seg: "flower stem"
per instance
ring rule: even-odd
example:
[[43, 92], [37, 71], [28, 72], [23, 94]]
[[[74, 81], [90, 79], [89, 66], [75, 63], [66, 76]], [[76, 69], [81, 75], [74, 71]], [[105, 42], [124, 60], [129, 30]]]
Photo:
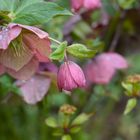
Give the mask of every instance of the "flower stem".
[[51, 37], [48, 37], [50, 40], [60, 45], [62, 43], [57, 40]]

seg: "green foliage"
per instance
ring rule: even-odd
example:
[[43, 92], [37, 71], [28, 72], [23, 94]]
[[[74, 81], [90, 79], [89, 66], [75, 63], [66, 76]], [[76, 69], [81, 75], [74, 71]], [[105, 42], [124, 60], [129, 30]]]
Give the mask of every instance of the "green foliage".
[[132, 8], [135, 1], [136, 0], [117, 0], [121, 7], [125, 9], [129, 9]]
[[57, 49], [50, 55], [50, 59], [55, 60], [56, 60], [62, 61], [64, 59], [66, 47], [67, 47], [67, 42], [62, 42], [58, 47], [57, 45]]
[[73, 120], [72, 125], [80, 125], [86, 122], [91, 116], [91, 113], [90, 115], [88, 114], [83, 113], [79, 115]]
[[89, 49], [85, 46], [81, 44], [74, 44], [70, 46], [68, 46], [67, 51], [68, 53], [76, 57], [81, 58], [91, 58], [98, 52], [95, 50], [91, 50]]
[[6, 75], [4, 75], [0, 77], [0, 88], [1, 94], [6, 94], [12, 92], [13, 93], [20, 94], [20, 92], [17, 86], [13, 83], [13, 79]]
[[50, 117], [45, 120], [45, 121], [48, 126], [54, 128], [58, 127], [57, 120], [55, 118], [51, 117]]
[[71, 136], [69, 135], [64, 135], [61, 140], [72, 140]]
[[72, 15], [69, 11], [61, 7], [54, 3], [50, 2], [45, 2], [41, 0], [25, 0], [21, 1], [15, 0], [10, 1], [8, 0], [1, 0], [0, 3], [1, 3], [0, 10], [3, 11], [9, 11], [9, 17], [11, 18], [12, 22], [24, 24], [31, 25], [37, 25], [45, 23], [52, 19], [54, 17], [60, 15]]
[[124, 113], [125, 115], [129, 113], [133, 110], [137, 103], [137, 102], [136, 98], [131, 98], [133, 99], [129, 99], [126, 106]]

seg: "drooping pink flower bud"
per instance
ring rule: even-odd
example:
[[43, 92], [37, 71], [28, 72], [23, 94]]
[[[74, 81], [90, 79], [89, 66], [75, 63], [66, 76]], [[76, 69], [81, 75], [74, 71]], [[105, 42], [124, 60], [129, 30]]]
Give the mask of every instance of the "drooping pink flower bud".
[[84, 7], [89, 10], [93, 10], [97, 8], [100, 8], [101, 6], [101, 1], [99, 0], [84, 0]]
[[128, 67], [128, 65], [126, 59], [119, 54], [115, 53], [103, 53], [99, 55], [94, 59], [94, 60], [86, 65], [85, 70], [85, 74], [88, 82], [92, 83], [101, 84], [108, 84], [111, 80], [115, 73], [117, 69], [124, 69]]
[[81, 68], [75, 63], [71, 61], [68, 61], [64, 63], [60, 66], [60, 68], [58, 72], [58, 86], [60, 90], [72, 91], [70, 90], [80, 87], [84, 87], [86, 82], [84, 74]]

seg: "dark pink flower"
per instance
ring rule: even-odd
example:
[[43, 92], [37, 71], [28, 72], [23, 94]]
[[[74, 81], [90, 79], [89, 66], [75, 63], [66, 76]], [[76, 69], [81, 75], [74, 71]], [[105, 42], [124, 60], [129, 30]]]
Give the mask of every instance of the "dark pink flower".
[[108, 84], [111, 80], [115, 73], [117, 69], [124, 69], [128, 67], [127, 61], [120, 55], [116, 53], [105, 53], [98, 55], [93, 61], [88, 63], [85, 68], [85, 74], [88, 82], [92, 83], [103, 84]]
[[[45, 32], [35, 27], [24, 25], [12, 23], [10, 23], [7, 27], [3, 28], [1, 32], [0, 33], [0, 63], [4, 68], [5, 66], [5, 72], [7, 72], [14, 77], [18, 79], [21, 79], [21, 74], [24, 74], [24, 80], [28, 79], [29, 77], [35, 73], [38, 67], [39, 62], [48, 62], [49, 60], [49, 58], [48, 57], [51, 52], [50, 44], [50, 40], [48, 38], [48, 34]], [[28, 69], [26, 68], [27, 66], [28, 68]]]
[[100, 8], [101, 6], [102, 5], [100, 0], [71, 0], [72, 10], [73, 8], [76, 12], [77, 11], [82, 8], [84, 8], [88, 10], [93, 10], [97, 8]]
[[84, 74], [81, 68], [75, 63], [71, 61], [68, 61], [64, 63], [60, 66], [60, 68], [58, 72], [58, 86], [60, 90], [72, 91], [70, 90], [80, 87], [84, 87], [86, 82]]
[[31, 104], [35, 104], [40, 101], [41, 101], [48, 91], [50, 86], [51, 81], [50, 78], [47, 77], [43, 75], [34, 75], [33, 77], [26, 81], [22, 81], [20, 80], [16, 81], [16, 85], [20, 87], [21, 93], [21, 95], [26, 103]]

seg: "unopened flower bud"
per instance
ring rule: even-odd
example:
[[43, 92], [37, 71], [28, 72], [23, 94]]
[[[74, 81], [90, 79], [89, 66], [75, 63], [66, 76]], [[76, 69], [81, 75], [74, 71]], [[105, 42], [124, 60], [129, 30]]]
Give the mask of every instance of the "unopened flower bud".
[[71, 61], [68, 61], [64, 63], [60, 66], [60, 68], [58, 72], [58, 86], [60, 90], [72, 91], [70, 90], [80, 87], [84, 87], [86, 83], [85, 77], [83, 72], [81, 68], [75, 63]]
[[76, 107], [68, 104], [63, 104], [65, 105], [61, 106], [59, 111], [67, 115], [71, 115], [75, 113], [77, 109]]
[[140, 75], [138, 74], [134, 74], [136, 75], [132, 75], [128, 76], [126, 81], [132, 84], [139, 83], [140, 83]]

